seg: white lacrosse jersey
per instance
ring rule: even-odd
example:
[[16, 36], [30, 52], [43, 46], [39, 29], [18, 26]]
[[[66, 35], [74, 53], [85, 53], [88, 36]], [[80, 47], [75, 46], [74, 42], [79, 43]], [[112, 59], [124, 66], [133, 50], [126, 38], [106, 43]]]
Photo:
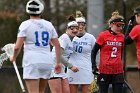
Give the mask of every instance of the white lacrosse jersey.
[[[72, 42], [69, 37], [68, 34], [65, 33], [59, 37], [59, 42], [62, 49], [63, 47], [64, 51], [63, 55], [64, 57], [69, 59], [70, 56], [73, 52], [73, 46]], [[53, 48], [52, 52], [54, 53], [55, 52], [55, 48]], [[55, 55], [54, 54], [54, 56], [55, 56]]]
[[50, 40], [53, 38], [57, 38], [58, 36], [54, 27], [51, 23], [52, 22], [49, 22], [43, 19], [30, 19], [28, 20], [27, 20], [21, 23], [20, 27], [19, 28], [18, 36], [16, 37], [25, 37], [24, 48], [23, 65], [23, 66], [27, 66], [31, 64], [40, 63], [42, 63], [53, 64], [52, 57], [50, 49]]
[[[73, 52], [73, 46], [72, 42], [69, 37], [68, 34], [65, 33], [59, 37], [59, 41], [61, 48], [65, 49], [64, 50], [63, 54], [62, 54], [65, 58], [69, 59], [70, 56]], [[64, 71], [65, 70], [65, 66], [63, 64], [62, 66], [62, 72], [59, 74], [51, 73], [54, 74], [50, 76], [53, 77], [61, 77], [66, 78], [67, 76]], [[56, 61], [55, 60], [56, 59], [55, 52], [55, 47], [53, 47], [52, 52], [52, 54], [54, 59], [54, 65]]]
[[94, 36], [88, 33], [85, 33], [85, 35], [79, 38], [80, 37], [74, 37], [73, 41], [74, 51], [74, 52], [71, 56], [69, 60], [69, 63], [70, 61], [73, 65], [79, 67], [77, 68], [85, 69], [89, 71], [92, 71], [91, 56], [91, 52], [94, 46], [96, 40]]

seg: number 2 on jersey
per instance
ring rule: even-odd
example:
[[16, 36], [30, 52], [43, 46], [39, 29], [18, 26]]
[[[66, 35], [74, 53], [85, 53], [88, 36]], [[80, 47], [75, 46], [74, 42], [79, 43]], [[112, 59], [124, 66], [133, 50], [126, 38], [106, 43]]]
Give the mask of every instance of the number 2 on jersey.
[[117, 49], [117, 47], [114, 47], [112, 48], [111, 57], [116, 57]]
[[42, 46], [47, 46], [48, 45], [49, 33], [45, 31], [44, 30], [41, 34], [41, 36], [38, 32], [37, 30], [35, 33], [36, 42], [35, 45], [37, 46], [41, 46], [40, 45], [39, 39], [40, 35], [42, 40], [41, 41]]

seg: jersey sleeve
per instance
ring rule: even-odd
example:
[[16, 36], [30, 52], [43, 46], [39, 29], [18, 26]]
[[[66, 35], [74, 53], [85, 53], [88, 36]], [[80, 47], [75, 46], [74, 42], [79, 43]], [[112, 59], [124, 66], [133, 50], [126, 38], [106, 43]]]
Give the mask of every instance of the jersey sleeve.
[[67, 45], [67, 41], [66, 43], [67, 40], [65, 34], [64, 34], [59, 38], [59, 42], [62, 49], [63, 47], [64, 51]]
[[21, 23], [21, 25], [19, 27], [17, 37], [26, 37], [26, 31], [27, 25], [25, 23]]
[[52, 26], [52, 38], [58, 38], [58, 35], [53, 25]]
[[94, 47], [96, 40], [96, 39], [93, 35], [92, 40], [92, 49]]
[[102, 45], [104, 41], [104, 36], [102, 31], [98, 36], [96, 40], [96, 43], [100, 45]]
[[129, 35], [133, 41], [134, 40], [137, 38], [139, 32], [140, 26], [135, 26], [129, 34]]

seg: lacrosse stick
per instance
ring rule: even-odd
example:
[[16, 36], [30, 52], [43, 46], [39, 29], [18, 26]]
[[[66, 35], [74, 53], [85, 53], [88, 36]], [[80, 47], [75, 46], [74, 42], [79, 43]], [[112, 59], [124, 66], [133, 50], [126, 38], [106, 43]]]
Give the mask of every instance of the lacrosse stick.
[[2, 53], [0, 56], [0, 70], [2, 66], [4, 62], [4, 61], [8, 60], [9, 57], [8, 57], [6, 53]]
[[92, 93], [99, 92], [99, 88], [97, 84], [97, 77], [98, 76], [94, 75], [94, 79], [91, 83], [89, 87], [89, 92]]
[[130, 86], [126, 81], [124, 81], [124, 85], [126, 85], [126, 86], [129, 90], [131, 93], [135, 93], [134, 92]]
[[[7, 44], [1, 49], [5, 51], [8, 57], [9, 58], [13, 56], [15, 44]], [[25, 93], [25, 89], [22, 81], [20, 75], [15, 61], [14, 60], [13, 65], [15, 70], [18, 78], [19, 84], [20, 82], [20, 86], [21, 88], [23, 93]]]

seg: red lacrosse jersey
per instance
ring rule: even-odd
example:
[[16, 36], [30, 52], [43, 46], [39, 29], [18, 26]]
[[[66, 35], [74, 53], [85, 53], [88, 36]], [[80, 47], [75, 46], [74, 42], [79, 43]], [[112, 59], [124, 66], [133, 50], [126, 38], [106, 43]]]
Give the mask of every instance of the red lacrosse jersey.
[[123, 70], [122, 55], [122, 49], [124, 45], [124, 35], [121, 33], [120, 33], [116, 35], [110, 34], [112, 33], [108, 30], [105, 31], [100, 33], [98, 37], [97, 38], [96, 43], [100, 45], [101, 46], [100, 53], [100, 59], [99, 68], [99, 72], [105, 74], [117, 74], [125, 72]]
[[131, 38], [131, 39], [136, 41], [136, 46], [137, 52], [138, 66], [139, 70], [140, 68], [140, 25], [136, 25], [131, 31], [129, 34], [129, 35]]

